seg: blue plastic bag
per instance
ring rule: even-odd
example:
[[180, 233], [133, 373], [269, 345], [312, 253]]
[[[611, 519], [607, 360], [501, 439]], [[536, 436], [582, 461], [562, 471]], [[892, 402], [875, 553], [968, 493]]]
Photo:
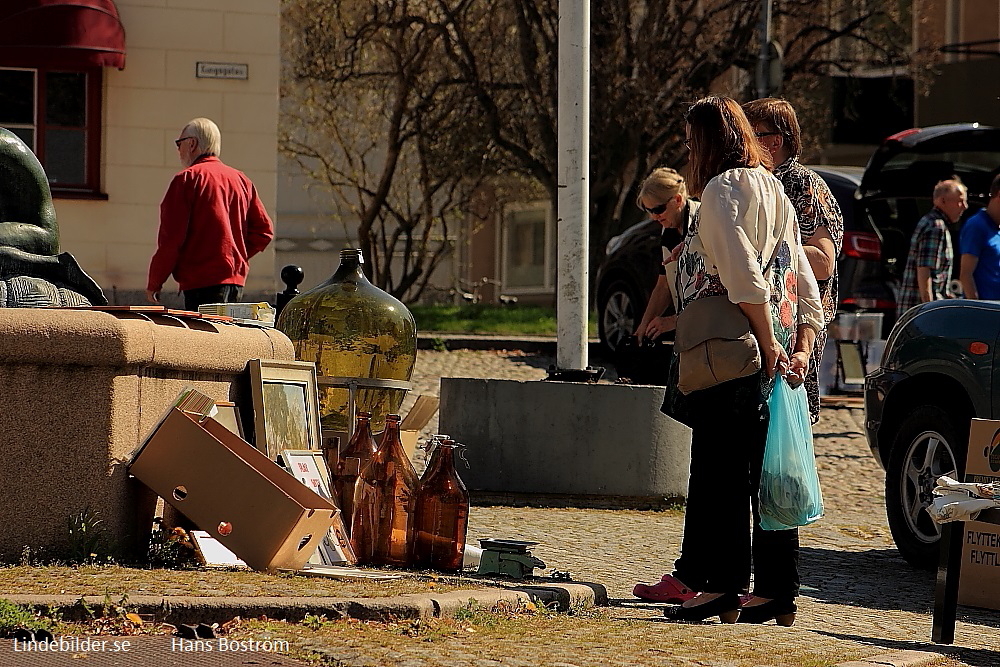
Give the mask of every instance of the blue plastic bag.
[[819, 519], [824, 511], [821, 491], [816, 469], [811, 425], [805, 388], [801, 385], [793, 390], [779, 374], [768, 402], [770, 417], [764, 455], [759, 494], [760, 526], [766, 530], [784, 530], [807, 525]]

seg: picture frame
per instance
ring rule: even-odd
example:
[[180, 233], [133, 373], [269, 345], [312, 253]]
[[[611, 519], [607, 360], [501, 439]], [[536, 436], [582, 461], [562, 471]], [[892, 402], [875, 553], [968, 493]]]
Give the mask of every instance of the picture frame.
[[[336, 505], [336, 501], [333, 497], [331, 475], [323, 452], [314, 450], [286, 450], [281, 451], [280, 460], [289, 473], [308, 488]], [[347, 530], [338, 511], [333, 525], [317, 551], [319, 562], [314, 562], [315, 556], [308, 562], [322, 565], [355, 564], [357, 559], [349, 540]]]
[[314, 362], [255, 359], [248, 363], [250, 378], [254, 433], [254, 446], [273, 460], [277, 460], [282, 450], [320, 450], [322, 446], [316, 371]]

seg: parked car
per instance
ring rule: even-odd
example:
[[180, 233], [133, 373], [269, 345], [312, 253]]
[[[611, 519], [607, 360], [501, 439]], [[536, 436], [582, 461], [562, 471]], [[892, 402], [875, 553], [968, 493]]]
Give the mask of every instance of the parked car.
[[997, 358], [1000, 341], [1000, 302], [957, 300], [935, 301], [909, 309], [897, 322], [888, 339], [879, 368], [868, 374], [865, 384], [865, 426], [872, 453], [886, 471], [885, 496], [887, 514], [892, 536], [902, 556], [914, 566], [933, 570], [938, 560], [940, 529], [927, 513], [936, 479], [944, 474], [961, 480], [967, 452], [970, 421], [973, 417], [992, 419], [1000, 418], [1000, 402], [993, 388], [1000, 388], [1000, 365]]
[[[838, 260], [839, 284], [839, 309], [846, 312], [878, 312], [883, 314], [883, 336], [887, 336], [896, 319], [896, 296], [916, 223], [931, 207], [931, 192], [938, 181], [958, 175], [969, 189], [969, 216], [986, 203], [989, 183], [1000, 167], [1000, 129], [972, 123], [915, 128], [889, 136], [873, 154], [866, 167], [812, 166], [830, 187], [845, 216], [845, 234], [842, 252]], [[605, 259], [598, 270], [596, 295], [600, 338], [612, 352], [623, 337], [630, 334], [641, 316], [653, 286], [660, 261], [658, 224], [647, 219], [608, 241]], [[955, 262], [955, 279], [959, 262]]]
[[[610, 352], [614, 352], [622, 340], [632, 333], [641, 318], [655, 282], [662, 259], [659, 224], [651, 220], [646, 220], [632, 226], [608, 242], [605, 259], [597, 270], [597, 286], [598, 328], [601, 341]], [[861, 181], [863, 169], [859, 167], [812, 166], [830, 187], [844, 213], [845, 231], [844, 251], [838, 261], [841, 289], [841, 306], [847, 310], [878, 309], [894, 310], [895, 304], [891, 290], [878, 282], [883, 274], [879, 261], [878, 249], [879, 237], [866, 218], [858, 214], [856, 193]]]

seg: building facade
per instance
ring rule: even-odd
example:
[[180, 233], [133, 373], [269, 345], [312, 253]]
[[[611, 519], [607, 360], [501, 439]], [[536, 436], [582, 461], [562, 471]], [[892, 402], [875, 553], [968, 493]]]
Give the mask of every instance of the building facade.
[[[100, 284], [112, 304], [143, 304], [148, 262], [155, 249], [160, 201], [172, 176], [181, 169], [174, 140], [189, 119], [211, 117], [222, 129], [222, 161], [245, 172], [253, 180], [269, 213], [276, 218], [280, 0], [75, 0], [63, 3], [34, 0], [8, 0], [0, 10], [6, 34], [0, 38], [0, 126], [9, 128], [29, 144], [44, 166], [51, 185], [60, 230], [61, 250], [72, 253], [84, 269]], [[273, 299], [276, 283], [273, 248], [253, 258], [244, 300]], [[165, 304], [177, 305], [176, 285], [171, 279], [163, 290]]]

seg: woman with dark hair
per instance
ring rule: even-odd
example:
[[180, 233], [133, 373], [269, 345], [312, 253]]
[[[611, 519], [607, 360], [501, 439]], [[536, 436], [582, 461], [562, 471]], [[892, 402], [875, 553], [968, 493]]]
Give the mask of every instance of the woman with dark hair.
[[[758, 141], [739, 104], [726, 97], [708, 97], [693, 104], [686, 114], [692, 194], [702, 196], [699, 214], [684, 238], [673, 287], [680, 310], [679, 327], [684, 328], [683, 310], [698, 299], [724, 294], [746, 317], [760, 353], [761, 371], [688, 393], [684, 398], [686, 422], [692, 427], [690, 476], [681, 554], [673, 574], [664, 576], [665, 585], [701, 593], [665, 611], [668, 618], [695, 622], [718, 615], [723, 622], [763, 622], [773, 619], [786, 626], [793, 622], [798, 584], [798, 531], [763, 531], [759, 526], [757, 495], [769, 418], [766, 402], [778, 371], [799, 383], [807, 368], [816, 331], [824, 325], [817, 286], [801, 245], [794, 210], [776, 178], [768, 171], [769, 155]], [[740, 596], [748, 587], [753, 566], [755, 594], [741, 610]], [[748, 519], [748, 507], [755, 517], [752, 532]]]

